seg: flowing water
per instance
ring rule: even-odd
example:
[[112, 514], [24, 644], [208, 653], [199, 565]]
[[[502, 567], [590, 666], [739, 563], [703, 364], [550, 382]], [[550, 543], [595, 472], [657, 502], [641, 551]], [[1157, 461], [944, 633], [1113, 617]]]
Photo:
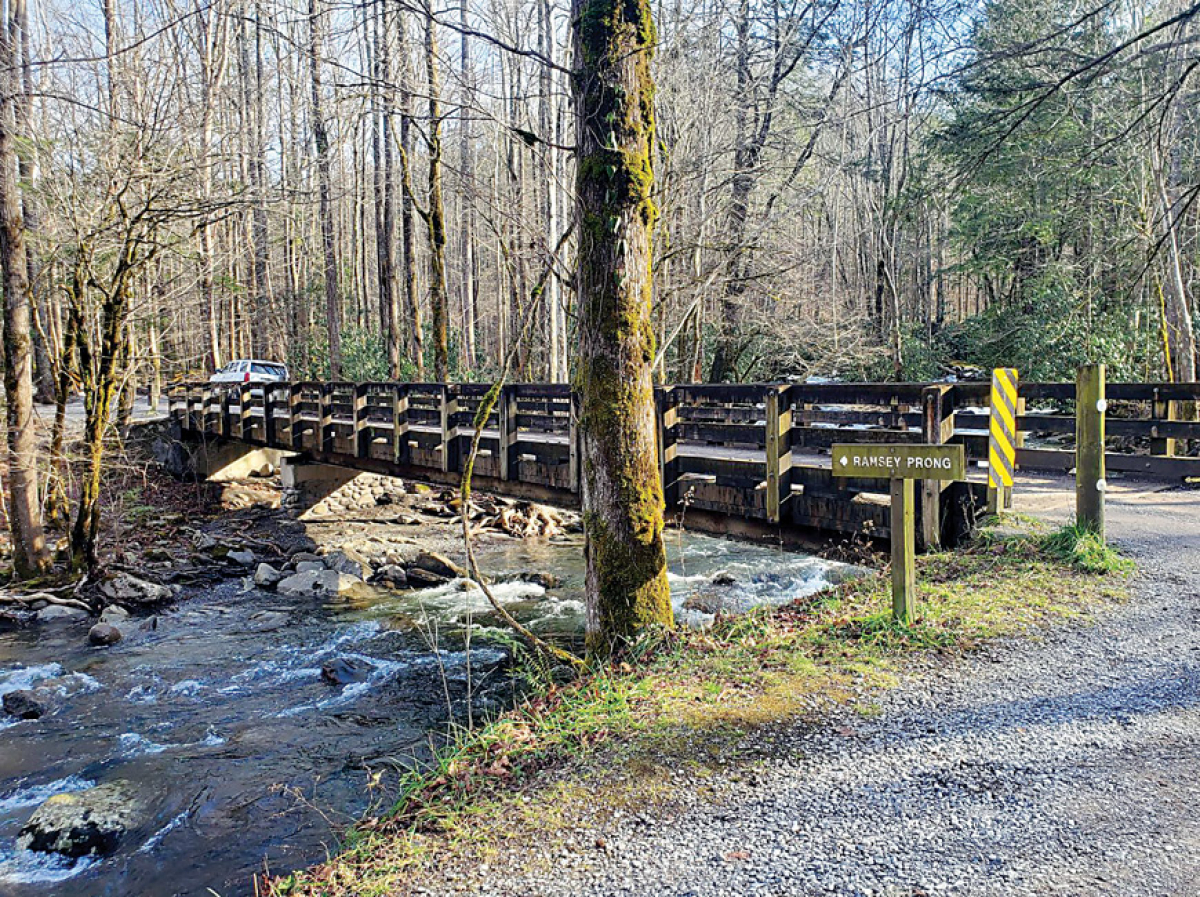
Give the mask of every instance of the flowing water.
[[[394, 771], [429, 757], [431, 738], [466, 711], [467, 684], [502, 680], [504, 651], [486, 640], [491, 610], [483, 596], [459, 583], [419, 592], [387, 593], [357, 602], [287, 599], [232, 582], [181, 601], [151, 621], [129, 620], [124, 641], [112, 648], [88, 647], [85, 623], [60, 623], [0, 633], [0, 693], [31, 687], [50, 690], [58, 710], [35, 721], [0, 718], [0, 895], [112, 895], [238, 895], [250, 892], [250, 875], [266, 865], [276, 873], [321, 860], [336, 847], [335, 831], [387, 797], [371, 784], [370, 771]], [[797, 598], [825, 586], [838, 566], [807, 556], [696, 535], [670, 539], [672, 590], [680, 619], [694, 625], [709, 618], [681, 605], [723, 570], [738, 582], [721, 590], [730, 609]], [[142, 804], [142, 820], [111, 857], [73, 862], [17, 849], [17, 832], [46, 797], [119, 780], [129, 783]], [[496, 587], [499, 597], [519, 618], [543, 634], [577, 634], [582, 625], [582, 559], [579, 544], [514, 542], [488, 553], [483, 565], [490, 570], [551, 572], [561, 581], [549, 590], [528, 582], [507, 582]], [[356, 668], [358, 681], [333, 686], [322, 679], [321, 663], [341, 659]], [[466, 654], [460, 634], [467, 620], [483, 629]], [[506, 692], [500, 681], [487, 700], [502, 703]]]

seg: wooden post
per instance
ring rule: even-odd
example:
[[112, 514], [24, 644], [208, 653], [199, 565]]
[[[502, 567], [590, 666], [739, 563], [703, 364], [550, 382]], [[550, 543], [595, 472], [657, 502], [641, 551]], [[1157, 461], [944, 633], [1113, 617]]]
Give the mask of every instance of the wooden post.
[[367, 404], [368, 388], [365, 384], [355, 383], [353, 394], [353, 438], [356, 457], [363, 459], [369, 458], [373, 432], [366, 413]]
[[661, 482], [665, 507], [669, 511], [679, 502], [677, 450], [677, 406], [673, 389], [669, 387], [655, 387], [655, 400], [658, 423], [658, 435], [657, 444]]
[[326, 382], [320, 385], [319, 413], [319, 423], [316, 444], [322, 452], [331, 453], [335, 445], [335, 434], [333, 425], [332, 396], [333, 387], [330, 383]]
[[[922, 440], [925, 444], [938, 445], [944, 444], [950, 435], [946, 428], [949, 385], [931, 385], [922, 390]], [[921, 507], [921, 523], [920, 540], [924, 550], [932, 550], [941, 546], [941, 494], [943, 490], [943, 482], [939, 480], [921, 480], [920, 485]]]
[[569, 450], [569, 477], [572, 491], [576, 494], [581, 494], [582, 471], [578, 424], [580, 409], [579, 397], [577, 393], [572, 391], [569, 398], [569, 419], [568, 428]]
[[890, 513], [890, 528], [892, 579], [892, 599], [893, 619], [906, 624], [913, 619], [915, 608], [915, 533], [914, 510], [914, 479], [891, 478], [890, 483], [891, 504]]
[[[1157, 422], [1171, 422], [1179, 419], [1179, 403], [1172, 400], [1160, 400], [1159, 391], [1156, 387], [1154, 394], [1152, 416]], [[1151, 455], [1173, 457], [1176, 453], [1176, 439], [1168, 436], [1156, 436], [1151, 439]]]
[[209, 428], [209, 419], [211, 400], [211, 388], [207, 386], [202, 388], [200, 396], [200, 404], [198, 420], [199, 425], [196, 429], [203, 433], [207, 432]]
[[405, 384], [393, 383], [392, 388], [392, 457], [395, 463], [405, 465], [410, 464], [409, 426], [408, 403], [408, 388]]
[[299, 411], [301, 388], [297, 383], [289, 384], [287, 399], [287, 429], [288, 433], [286, 443], [291, 449], [300, 450], [303, 446], [303, 431], [300, 420]]
[[499, 427], [498, 450], [498, 461], [500, 478], [505, 481], [519, 479], [519, 456], [517, 451], [518, 433], [518, 407], [516, 389], [511, 385], [503, 385], [498, 402], [498, 423]]
[[457, 397], [454, 393], [451, 385], [447, 384], [441, 387], [441, 414], [440, 418], [442, 443], [441, 462], [441, 472], [453, 472], [459, 470], [457, 427]]
[[247, 384], [242, 384], [239, 388], [239, 438], [243, 440], [253, 437], [252, 398], [252, 390]]
[[1105, 419], [1107, 407], [1105, 384], [1105, 368], [1103, 364], [1081, 366], [1078, 372], [1076, 387], [1076, 517], [1079, 524], [1096, 533], [1103, 539], [1105, 527], [1104, 515], [1105, 471]]
[[227, 438], [231, 436], [232, 428], [232, 415], [230, 401], [230, 390], [226, 388], [221, 390], [220, 397], [220, 435]]
[[272, 448], [278, 445], [275, 423], [275, 415], [276, 405], [275, 396], [278, 385], [273, 383], [266, 383], [264, 387], [263, 398], [264, 420], [264, 440], [267, 446]]
[[792, 415], [787, 386], [768, 387], [765, 397], [766, 417], [766, 507], [768, 518], [772, 523], [779, 523], [790, 509], [788, 502], [791, 496], [792, 477], [791, 472], [792, 461], [791, 446]]

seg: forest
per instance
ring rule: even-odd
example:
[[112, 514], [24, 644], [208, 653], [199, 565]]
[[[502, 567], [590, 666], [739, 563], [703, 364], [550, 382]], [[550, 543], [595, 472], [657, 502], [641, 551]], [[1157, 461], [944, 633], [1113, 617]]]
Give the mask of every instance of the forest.
[[[6, 107], [24, 214], [38, 397], [52, 402], [58, 376], [81, 380], [79, 348], [97, 365], [106, 326], [117, 330], [119, 381], [144, 386], [207, 375], [234, 357], [285, 360], [297, 377], [487, 379], [516, 342], [518, 379], [566, 382], [576, 321], [572, 273], [574, 153], [569, 10], [563, 0], [492, 0], [439, 7], [419, 0], [147, 0], [76, 2], [8, 2]], [[955, 365], [1012, 365], [1032, 380], [1066, 377], [1082, 359], [1106, 361], [1120, 378], [1194, 379], [1194, 307], [1200, 239], [1196, 7], [1176, 2], [984, 2], [663, 0], [656, 4], [653, 298], [657, 377], [663, 382], [754, 381], [820, 376], [919, 379], [942, 376]], [[521, 341], [523, 315], [533, 305], [529, 339]]]
[[[4, 263], [6, 379], [12, 464], [13, 520], [38, 518], [38, 470], [25, 388], [56, 408], [49, 465], [64, 470], [64, 406], [82, 392], [88, 409], [73, 545], [94, 542], [104, 439], [114, 405], [125, 417], [139, 388], [156, 402], [167, 384], [206, 377], [234, 358], [286, 361], [294, 378], [493, 381], [512, 358], [508, 379], [561, 383], [579, 379], [581, 247], [591, 238], [577, 211], [582, 183], [610, 172], [604, 133], [579, 135], [578, 69], [571, 17], [585, 15], [562, 0], [475, 0], [445, 7], [425, 0], [88, 0], [5, 0], [0, 48], [0, 250]], [[1034, 380], [1067, 379], [1082, 361], [1107, 362], [1114, 380], [1195, 380], [1195, 305], [1200, 256], [1199, 6], [1185, 2], [886, 0], [660, 0], [650, 5], [652, 58], [646, 102], [651, 341], [645, 344], [657, 383], [838, 379], [925, 380], [1003, 364]], [[67, 499], [54, 475], [44, 497], [50, 519]], [[585, 136], [603, 151], [583, 157]]]

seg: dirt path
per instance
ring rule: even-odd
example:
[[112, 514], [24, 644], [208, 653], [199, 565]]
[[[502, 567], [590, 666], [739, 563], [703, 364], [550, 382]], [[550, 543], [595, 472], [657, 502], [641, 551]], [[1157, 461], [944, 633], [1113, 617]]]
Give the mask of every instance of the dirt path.
[[[456, 890], [489, 895], [930, 895], [1194, 895], [1200, 892], [1200, 564], [1200, 493], [1117, 481], [1109, 494], [1109, 536], [1140, 563], [1133, 600], [1088, 622], [1056, 629], [1041, 640], [1004, 643], [953, 667], [912, 679], [883, 698], [881, 714], [869, 720], [850, 714], [818, 730], [785, 732], [765, 767], [682, 796], [685, 811], [670, 818], [630, 817], [604, 830], [578, 832], [578, 848], [547, 859], [553, 872], [518, 876], [494, 867]], [[1069, 518], [1073, 499], [1068, 480], [1035, 478], [1018, 491], [1017, 510], [1060, 521]], [[430, 894], [457, 889], [431, 885]]]

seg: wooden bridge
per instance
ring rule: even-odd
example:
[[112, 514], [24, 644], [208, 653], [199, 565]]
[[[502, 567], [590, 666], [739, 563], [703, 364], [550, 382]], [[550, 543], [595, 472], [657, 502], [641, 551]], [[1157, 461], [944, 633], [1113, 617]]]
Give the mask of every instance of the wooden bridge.
[[[889, 537], [888, 481], [832, 477], [828, 447], [843, 442], [964, 443], [972, 471], [966, 483], [919, 482], [917, 540], [925, 546], [954, 541], [985, 504], [989, 384], [969, 383], [706, 385], [681, 385], [656, 389], [659, 458], [669, 514], [684, 514], [688, 525], [711, 531], [807, 542], [814, 535]], [[170, 390], [170, 415], [185, 439], [239, 443], [294, 453], [301, 461], [456, 485], [488, 384], [301, 382], [259, 385], [182, 384]], [[515, 384], [506, 386], [486, 424], [475, 469], [476, 489], [568, 505], [578, 504], [580, 473], [575, 400], [567, 385]], [[1200, 423], [1180, 420], [1183, 404], [1200, 401], [1200, 384], [1109, 384], [1107, 427], [1111, 450], [1107, 456], [1109, 471], [1176, 481], [1200, 476], [1200, 458], [1175, 453], [1179, 440], [1200, 440]], [[1017, 424], [1026, 445], [1017, 450], [1018, 467], [1066, 472], [1074, 466], [1074, 451], [1052, 441], [1075, 433], [1074, 383], [1023, 383]]]

